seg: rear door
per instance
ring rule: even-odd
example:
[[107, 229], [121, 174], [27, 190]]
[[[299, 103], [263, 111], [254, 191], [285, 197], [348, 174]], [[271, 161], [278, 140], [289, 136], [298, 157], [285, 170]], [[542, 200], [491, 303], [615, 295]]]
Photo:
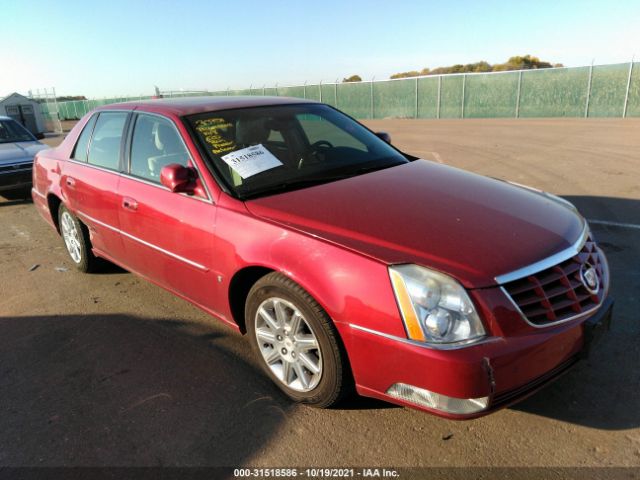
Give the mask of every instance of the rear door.
[[98, 112], [89, 120], [78, 139], [70, 160], [65, 163], [61, 178], [63, 195], [65, 202], [89, 228], [93, 247], [100, 254], [119, 262], [124, 261], [124, 249], [119, 230], [119, 200], [117, 192], [120, 177], [123, 137], [130, 112], [114, 111]]
[[195, 166], [177, 129], [171, 120], [163, 116], [137, 112], [132, 120], [130, 140], [126, 148], [125, 157], [128, 169], [121, 177], [119, 188], [119, 220], [128, 262], [132, 269], [159, 284], [174, 291], [215, 312], [216, 291], [219, 287], [212, 266], [214, 259], [213, 251], [216, 207], [210, 199], [178, 193], [173, 193], [160, 183], [160, 171], [163, 166], [176, 163], [186, 166]]

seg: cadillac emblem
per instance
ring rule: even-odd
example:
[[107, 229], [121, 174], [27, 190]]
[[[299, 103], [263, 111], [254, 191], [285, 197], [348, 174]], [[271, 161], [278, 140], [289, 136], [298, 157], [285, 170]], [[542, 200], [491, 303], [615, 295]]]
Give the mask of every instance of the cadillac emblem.
[[592, 294], [597, 294], [600, 286], [598, 277], [596, 269], [588, 263], [582, 265], [580, 272], [580, 278], [582, 283], [587, 290]]

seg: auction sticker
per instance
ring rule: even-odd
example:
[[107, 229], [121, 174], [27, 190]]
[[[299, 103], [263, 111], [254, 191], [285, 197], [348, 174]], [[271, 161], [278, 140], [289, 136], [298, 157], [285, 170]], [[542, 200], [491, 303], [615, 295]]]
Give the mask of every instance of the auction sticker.
[[244, 179], [257, 174], [277, 167], [283, 164], [261, 144], [235, 151], [221, 157], [222, 160], [227, 164]]

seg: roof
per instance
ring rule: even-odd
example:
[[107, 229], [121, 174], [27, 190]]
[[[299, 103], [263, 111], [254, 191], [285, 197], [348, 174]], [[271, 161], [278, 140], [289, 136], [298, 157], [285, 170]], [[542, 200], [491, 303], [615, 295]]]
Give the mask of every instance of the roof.
[[312, 100], [291, 97], [259, 96], [210, 96], [206, 97], [185, 97], [127, 102], [106, 105], [98, 109], [132, 109], [162, 113], [169, 113], [180, 116], [200, 113], [214, 111], [253, 107], [307, 103], [318, 103]]
[[20, 98], [21, 101], [25, 101], [36, 104], [38, 103], [37, 101], [31, 98], [25, 96], [16, 92], [14, 92], [4, 97], [0, 97], [0, 103], [2, 103], [12, 98]]

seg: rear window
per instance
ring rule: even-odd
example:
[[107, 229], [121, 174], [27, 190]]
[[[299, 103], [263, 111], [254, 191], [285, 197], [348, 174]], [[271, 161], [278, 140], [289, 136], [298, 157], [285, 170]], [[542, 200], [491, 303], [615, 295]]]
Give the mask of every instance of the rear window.
[[101, 112], [96, 122], [88, 154], [88, 163], [94, 165], [113, 170], [118, 170], [119, 168], [121, 145], [123, 132], [128, 113], [126, 112]]
[[78, 139], [72, 155], [72, 158], [79, 161], [86, 162], [87, 158], [89, 141], [91, 137], [97, 116], [98, 115], [93, 115], [87, 123], [84, 128]]

